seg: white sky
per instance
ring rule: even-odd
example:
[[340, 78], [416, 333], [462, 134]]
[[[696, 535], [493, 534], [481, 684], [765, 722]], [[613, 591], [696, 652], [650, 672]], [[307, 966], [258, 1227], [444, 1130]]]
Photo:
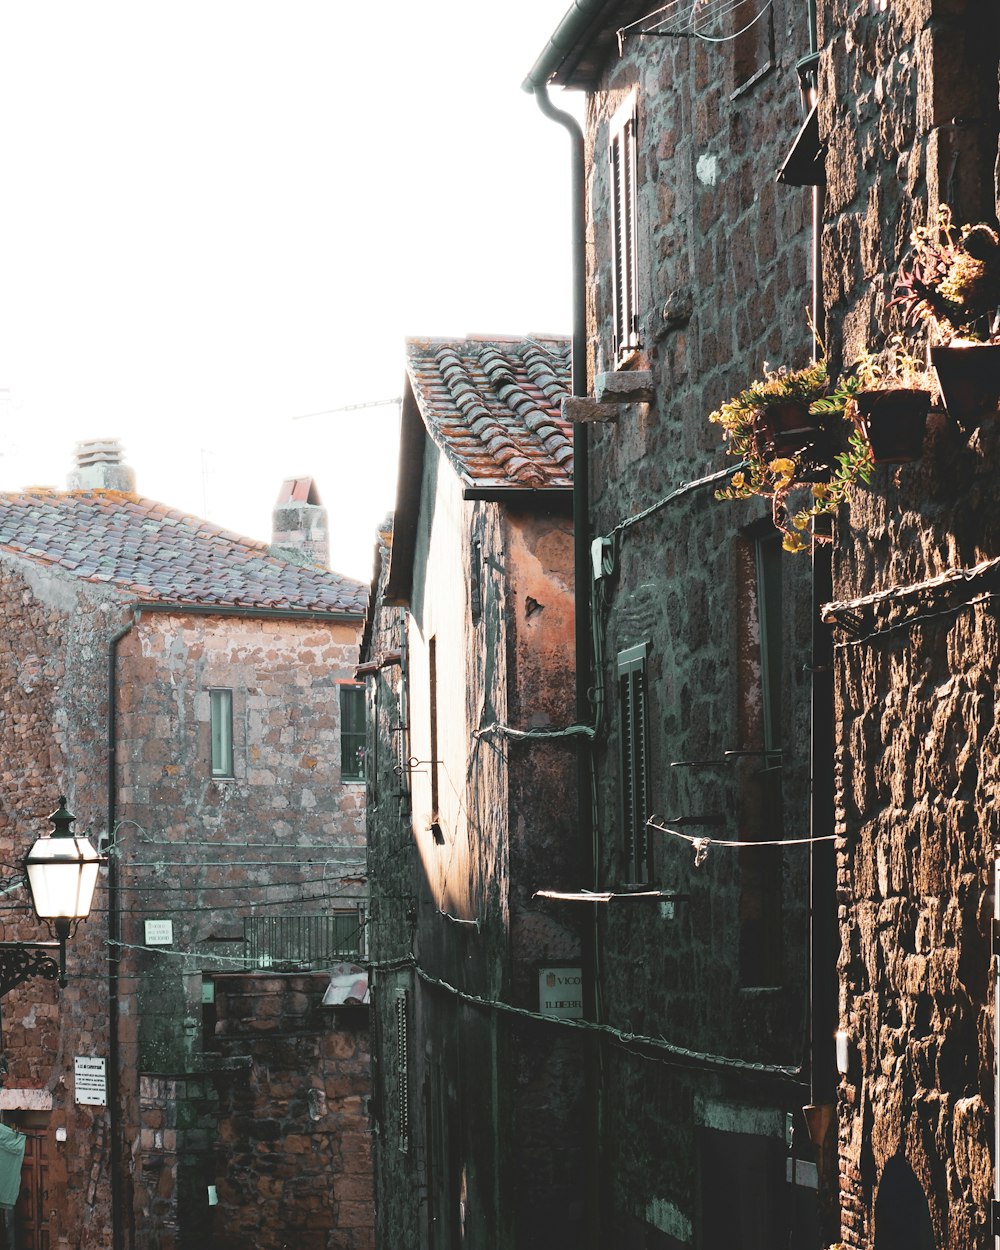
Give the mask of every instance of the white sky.
[[436, 0], [371, 4], [333, 0], [0, 0], [0, 419], [0, 489], [42, 484], [64, 487], [79, 439], [120, 437], [142, 493], [260, 539], [269, 539], [271, 510], [283, 477], [312, 475], [331, 516], [333, 568], [368, 580], [376, 524], [393, 504], [397, 411], [390, 407], [293, 420], [299, 414], [401, 394], [404, 335], [569, 331], [569, 146], [563, 129], [545, 118], [520, 84], [568, 5], [568, 0]]

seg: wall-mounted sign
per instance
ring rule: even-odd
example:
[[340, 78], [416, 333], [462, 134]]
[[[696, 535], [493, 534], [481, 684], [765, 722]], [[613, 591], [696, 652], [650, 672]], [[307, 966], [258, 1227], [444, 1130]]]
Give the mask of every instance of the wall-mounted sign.
[[103, 1106], [107, 1104], [106, 1077], [106, 1058], [84, 1057], [77, 1056], [74, 1060], [75, 1076], [75, 1103]]
[[539, 968], [539, 1012], [544, 1015], [562, 1018], [583, 1019], [583, 986], [582, 969], [577, 966], [555, 966]]
[[173, 941], [172, 920], [146, 920], [144, 924], [145, 928], [145, 945], [171, 945]]

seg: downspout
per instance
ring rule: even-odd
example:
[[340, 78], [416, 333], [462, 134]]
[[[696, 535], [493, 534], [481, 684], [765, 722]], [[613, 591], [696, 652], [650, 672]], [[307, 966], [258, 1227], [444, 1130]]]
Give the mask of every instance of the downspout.
[[[836, 1119], [837, 1075], [835, 1035], [838, 1021], [836, 851], [833, 841], [818, 841], [834, 833], [834, 656], [831, 630], [821, 620], [821, 605], [833, 599], [832, 578], [833, 544], [813, 543], [812, 602], [810, 785], [810, 895], [809, 1039], [810, 1105], [806, 1112], [809, 1135], [815, 1149], [819, 1180], [818, 1203], [823, 1245], [840, 1239]], [[816, 336], [825, 341], [821, 245], [823, 184], [812, 187], [812, 313]], [[808, 0], [809, 56], [800, 65], [805, 103], [811, 90], [813, 104], [818, 91], [818, 41], [816, 1]], [[814, 359], [819, 345], [814, 337]]]
[[122, 1110], [120, 1103], [119, 989], [119, 970], [121, 931], [118, 855], [115, 834], [117, 818], [117, 779], [116, 756], [117, 730], [117, 688], [116, 665], [118, 644], [132, 629], [136, 622], [134, 618], [116, 632], [109, 641], [108, 658], [107, 771], [107, 826], [110, 845], [108, 860], [108, 959], [109, 1027], [108, 1099], [111, 1146], [111, 1198], [112, 1250], [123, 1250], [123, 1239]]
[[[533, 93], [543, 115], [563, 126], [571, 139], [571, 204], [572, 329], [571, 390], [574, 397], [587, 395], [586, 232], [585, 149], [583, 131], [574, 116], [554, 106], [548, 94], [547, 56], [542, 57], [523, 86]], [[592, 703], [591, 572], [589, 503], [589, 450], [587, 425], [577, 421], [573, 434], [574, 466], [573, 480], [576, 714], [578, 724], [591, 724], [595, 713]], [[588, 1204], [586, 1219], [588, 1242], [593, 1248], [602, 1245], [603, 1192], [605, 1179], [601, 1166], [602, 1122], [602, 1056], [600, 1040], [586, 1050], [587, 1088], [590, 1098], [591, 1129], [587, 1140]], [[592, 881], [596, 887], [597, 858], [594, 842], [592, 745], [589, 736], [580, 735], [577, 744], [577, 812], [582, 879]], [[597, 1021], [597, 911], [595, 907], [592, 925], [584, 927], [581, 944], [584, 973], [584, 1007], [586, 1018]], [[580, 20], [575, 10], [564, 21]]]

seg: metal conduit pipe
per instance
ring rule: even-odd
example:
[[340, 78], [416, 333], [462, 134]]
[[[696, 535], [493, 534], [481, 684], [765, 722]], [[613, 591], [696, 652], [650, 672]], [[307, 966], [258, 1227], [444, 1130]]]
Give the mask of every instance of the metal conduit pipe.
[[124, 1191], [122, 1169], [123, 1150], [120, 1095], [119, 993], [120, 989], [118, 967], [120, 958], [121, 922], [118, 859], [114, 844], [117, 815], [117, 778], [116, 755], [117, 725], [117, 686], [116, 665], [118, 644], [136, 625], [134, 617], [111, 637], [108, 648], [107, 715], [107, 831], [111, 846], [108, 858], [108, 976], [109, 1011], [108, 1111], [110, 1124], [110, 1158], [112, 1250], [123, 1250], [123, 1197]]

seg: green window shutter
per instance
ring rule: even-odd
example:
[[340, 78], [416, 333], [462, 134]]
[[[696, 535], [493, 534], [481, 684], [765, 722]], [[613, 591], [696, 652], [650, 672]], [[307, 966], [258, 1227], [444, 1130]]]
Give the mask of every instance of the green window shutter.
[[366, 720], [365, 713], [365, 694], [363, 685], [340, 685], [341, 781], [359, 781], [365, 779]]

